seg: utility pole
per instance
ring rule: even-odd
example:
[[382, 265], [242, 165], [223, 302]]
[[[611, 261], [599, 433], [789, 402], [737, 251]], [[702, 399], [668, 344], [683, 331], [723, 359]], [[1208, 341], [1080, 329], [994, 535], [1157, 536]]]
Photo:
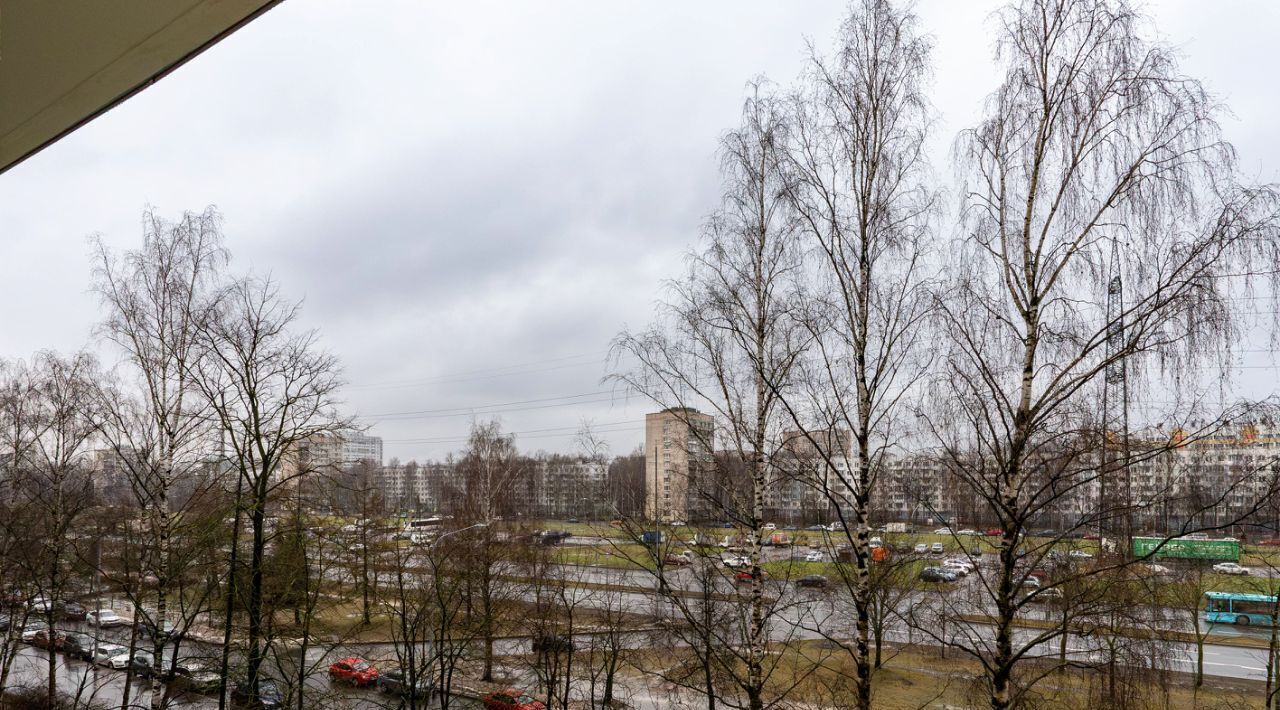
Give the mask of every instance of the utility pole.
[[[1104, 538], [1107, 531], [1119, 539], [1116, 543], [1121, 554], [1128, 555], [1131, 547], [1133, 494], [1129, 469], [1129, 453], [1128, 390], [1126, 358], [1124, 293], [1118, 239], [1112, 239], [1106, 302], [1106, 355], [1108, 362], [1104, 375], [1102, 402], [1103, 410], [1099, 496], [1099, 537]], [[1120, 520], [1111, 522], [1111, 531], [1104, 530], [1109, 515], [1118, 510], [1122, 511]]]

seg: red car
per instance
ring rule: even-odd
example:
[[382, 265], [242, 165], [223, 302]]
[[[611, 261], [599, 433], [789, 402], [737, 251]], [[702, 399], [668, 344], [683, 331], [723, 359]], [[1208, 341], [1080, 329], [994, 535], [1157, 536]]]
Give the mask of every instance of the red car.
[[535, 699], [523, 691], [512, 688], [486, 695], [483, 700], [486, 710], [545, 710], [545, 706], [542, 702]]
[[348, 657], [340, 660], [331, 665], [328, 672], [332, 681], [344, 681], [358, 687], [371, 685], [376, 682], [379, 676], [378, 670], [363, 659], [355, 657]]
[[[736, 581], [740, 583], [750, 583], [752, 580], [752, 574], [750, 570], [743, 570], [736, 573], [735, 576]], [[763, 580], [768, 578], [768, 574], [764, 569], [759, 570], [760, 579]]]
[[37, 648], [47, 649], [51, 646], [56, 650], [62, 650], [66, 639], [66, 634], [62, 632], [58, 631], [53, 632], [52, 642], [50, 639], [50, 632], [46, 629], [42, 629], [36, 632], [32, 642]]
[[999, 528], [988, 529], [985, 533], [985, 536], [994, 537], [1001, 537], [1004, 533], [1003, 529]]
[[1280, 538], [1268, 538], [1268, 539], [1259, 540], [1258, 544], [1262, 546], [1280, 546]]

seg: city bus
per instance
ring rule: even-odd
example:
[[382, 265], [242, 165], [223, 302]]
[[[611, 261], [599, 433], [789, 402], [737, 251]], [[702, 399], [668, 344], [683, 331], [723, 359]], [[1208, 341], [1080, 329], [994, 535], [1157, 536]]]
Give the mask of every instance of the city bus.
[[1242, 625], [1270, 626], [1273, 610], [1278, 598], [1272, 595], [1245, 593], [1211, 592], [1205, 592], [1206, 602], [1204, 617], [1207, 622]]
[[445, 522], [445, 518], [438, 516], [428, 518], [405, 520], [405, 532], [409, 534], [409, 539], [415, 544], [426, 544], [433, 540], [441, 530]]

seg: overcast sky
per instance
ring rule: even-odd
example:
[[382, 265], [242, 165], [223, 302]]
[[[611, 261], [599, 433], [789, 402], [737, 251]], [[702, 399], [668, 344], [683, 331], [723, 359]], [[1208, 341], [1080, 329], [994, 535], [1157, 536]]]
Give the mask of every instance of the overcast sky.
[[[497, 414], [525, 450], [572, 451], [572, 433], [585, 418], [605, 432], [615, 454], [641, 444], [644, 403], [617, 401], [600, 382], [608, 342], [621, 328], [646, 325], [665, 278], [676, 275], [718, 193], [716, 138], [738, 120], [746, 81], [761, 74], [785, 85], [801, 71], [807, 37], [828, 48], [845, 8], [837, 2], [743, 2], [342, 3], [293, 0], [282, 4], [135, 98], [0, 177], [0, 357], [25, 357], [44, 347], [70, 352], [88, 344], [99, 310], [88, 289], [88, 235], [98, 233], [116, 248], [140, 242], [140, 212], [147, 203], [168, 216], [217, 204], [237, 269], [273, 273], [288, 295], [305, 299], [305, 320], [345, 364], [348, 406], [385, 439], [387, 458], [437, 458], [460, 447], [475, 409]], [[1274, 137], [1280, 102], [1275, 76], [1280, 3], [1168, 0], [1147, 5], [1161, 36], [1184, 51], [1183, 70], [1200, 78], [1234, 111], [1224, 124], [1248, 176], [1280, 182], [1280, 144]], [[950, 175], [945, 152], [957, 130], [972, 123], [998, 78], [992, 59], [993, 2], [930, 1], [917, 5], [922, 27], [936, 42], [932, 99], [940, 115], [934, 142], [937, 173]], [[1275, 371], [1254, 370], [1251, 376], [1274, 390]]]

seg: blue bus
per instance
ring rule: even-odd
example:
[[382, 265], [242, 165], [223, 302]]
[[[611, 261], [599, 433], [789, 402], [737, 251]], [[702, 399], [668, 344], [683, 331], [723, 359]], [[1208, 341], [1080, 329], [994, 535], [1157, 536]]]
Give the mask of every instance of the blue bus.
[[1277, 602], [1277, 597], [1272, 595], [1245, 593], [1211, 592], [1205, 592], [1206, 602], [1204, 617], [1207, 622], [1229, 624], [1271, 626], [1272, 612]]

